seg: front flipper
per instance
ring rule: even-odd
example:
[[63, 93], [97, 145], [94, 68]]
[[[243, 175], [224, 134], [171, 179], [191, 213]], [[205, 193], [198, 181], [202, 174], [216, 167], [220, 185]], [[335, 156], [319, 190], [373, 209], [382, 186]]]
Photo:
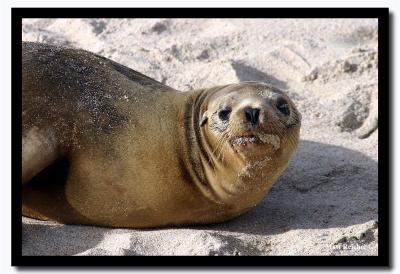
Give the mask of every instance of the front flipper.
[[53, 130], [49, 129], [40, 129], [37, 127], [33, 127], [29, 129], [24, 131], [22, 135], [22, 184], [26, 183], [42, 170], [53, 162], [60, 157], [60, 154], [58, 142]]

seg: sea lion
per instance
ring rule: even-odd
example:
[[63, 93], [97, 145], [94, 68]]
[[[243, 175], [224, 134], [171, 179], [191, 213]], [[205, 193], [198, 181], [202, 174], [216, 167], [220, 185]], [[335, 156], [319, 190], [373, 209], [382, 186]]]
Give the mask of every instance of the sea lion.
[[257, 82], [245, 82], [183, 92], [178, 91], [115, 62], [87, 51], [35, 43], [22, 43], [22, 157], [23, 215], [44, 220], [52, 220], [63, 223], [138, 228], [210, 223], [224, 221], [240, 215], [254, 206], [262, 199], [288, 164], [298, 144], [301, 116], [287, 94], [268, 84]]

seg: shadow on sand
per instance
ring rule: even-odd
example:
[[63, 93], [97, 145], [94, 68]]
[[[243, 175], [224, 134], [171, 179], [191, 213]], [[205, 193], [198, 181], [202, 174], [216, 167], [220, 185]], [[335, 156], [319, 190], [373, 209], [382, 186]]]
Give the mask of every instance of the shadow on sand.
[[202, 228], [239, 232], [261, 235], [270, 235], [282, 233], [295, 229], [317, 229], [343, 227], [364, 223], [378, 218], [377, 208], [378, 204], [378, 163], [374, 160], [360, 152], [341, 147], [310, 141], [300, 141], [298, 150], [287, 169], [261, 203], [247, 213], [233, 220], [220, 224], [209, 226], [202, 226]]

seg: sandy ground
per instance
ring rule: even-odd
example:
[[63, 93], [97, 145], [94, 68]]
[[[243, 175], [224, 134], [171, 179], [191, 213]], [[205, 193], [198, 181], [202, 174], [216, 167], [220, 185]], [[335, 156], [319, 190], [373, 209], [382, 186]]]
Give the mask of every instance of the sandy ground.
[[248, 80], [270, 82], [286, 90], [298, 107], [303, 116], [301, 139], [297, 153], [288, 168], [262, 202], [249, 212], [234, 220], [219, 224], [183, 228], [138, 230], [61, 225], [23, 218], [23, 255], [378, 255], [377, 207], [378, 191], [378, 133], [376, 129], [368, 138], [360, 139], [377, 120], [377, 20], [369, 19], [250, 19], [206, 19], [202, 20], [138, 19], [134, 20], [76, 19], [70, 20], [30, 19], [23, 22], [23, 40], [78, 47], [100, 54], [128, 66], [176, 89], [185, 90]]

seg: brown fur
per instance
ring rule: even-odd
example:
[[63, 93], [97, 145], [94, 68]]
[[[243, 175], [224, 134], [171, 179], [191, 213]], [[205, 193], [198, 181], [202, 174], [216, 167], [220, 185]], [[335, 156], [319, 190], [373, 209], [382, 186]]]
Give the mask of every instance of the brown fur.
[[[217, 222], [229, 219], [242, 214], [261, 200], [287, 165], [297, 145], [300, 125], [300, 115], [288, 97], [269, 85], [258, 83], [243, 83], [187, 92], [180, 92], [105, 58], [82, 50], [68, 49], [33, 43], [24, 43], [22, 55], [23, 64], [22, 77], [23, 181], [23, 215], [35, 218], [74, 224], [88, 224], [115, 227], [149, 227]], [[266, 134], [266, 143], [248, 144], [247, 148], [230, 145], [230, 141], [211, 127], [219, 104], [230, 97], [233, 108], [229, 134], [239, 136], [251, 131], [243, 121], [240, 102], [259, 103], [267, 120], [260, 120], [259, 134]], [[267, 97], [271, 94], [282, 94], [291, 105], [293, 125], [284, 119], [270, 104], [274, 99]], [[279, 139], [279, 149], [272, 145], [275, 137]], [[202, 126], [201, 117], [207, 117], [208, 121]], [[268, 90], [263, 99], [259, 93]]]

